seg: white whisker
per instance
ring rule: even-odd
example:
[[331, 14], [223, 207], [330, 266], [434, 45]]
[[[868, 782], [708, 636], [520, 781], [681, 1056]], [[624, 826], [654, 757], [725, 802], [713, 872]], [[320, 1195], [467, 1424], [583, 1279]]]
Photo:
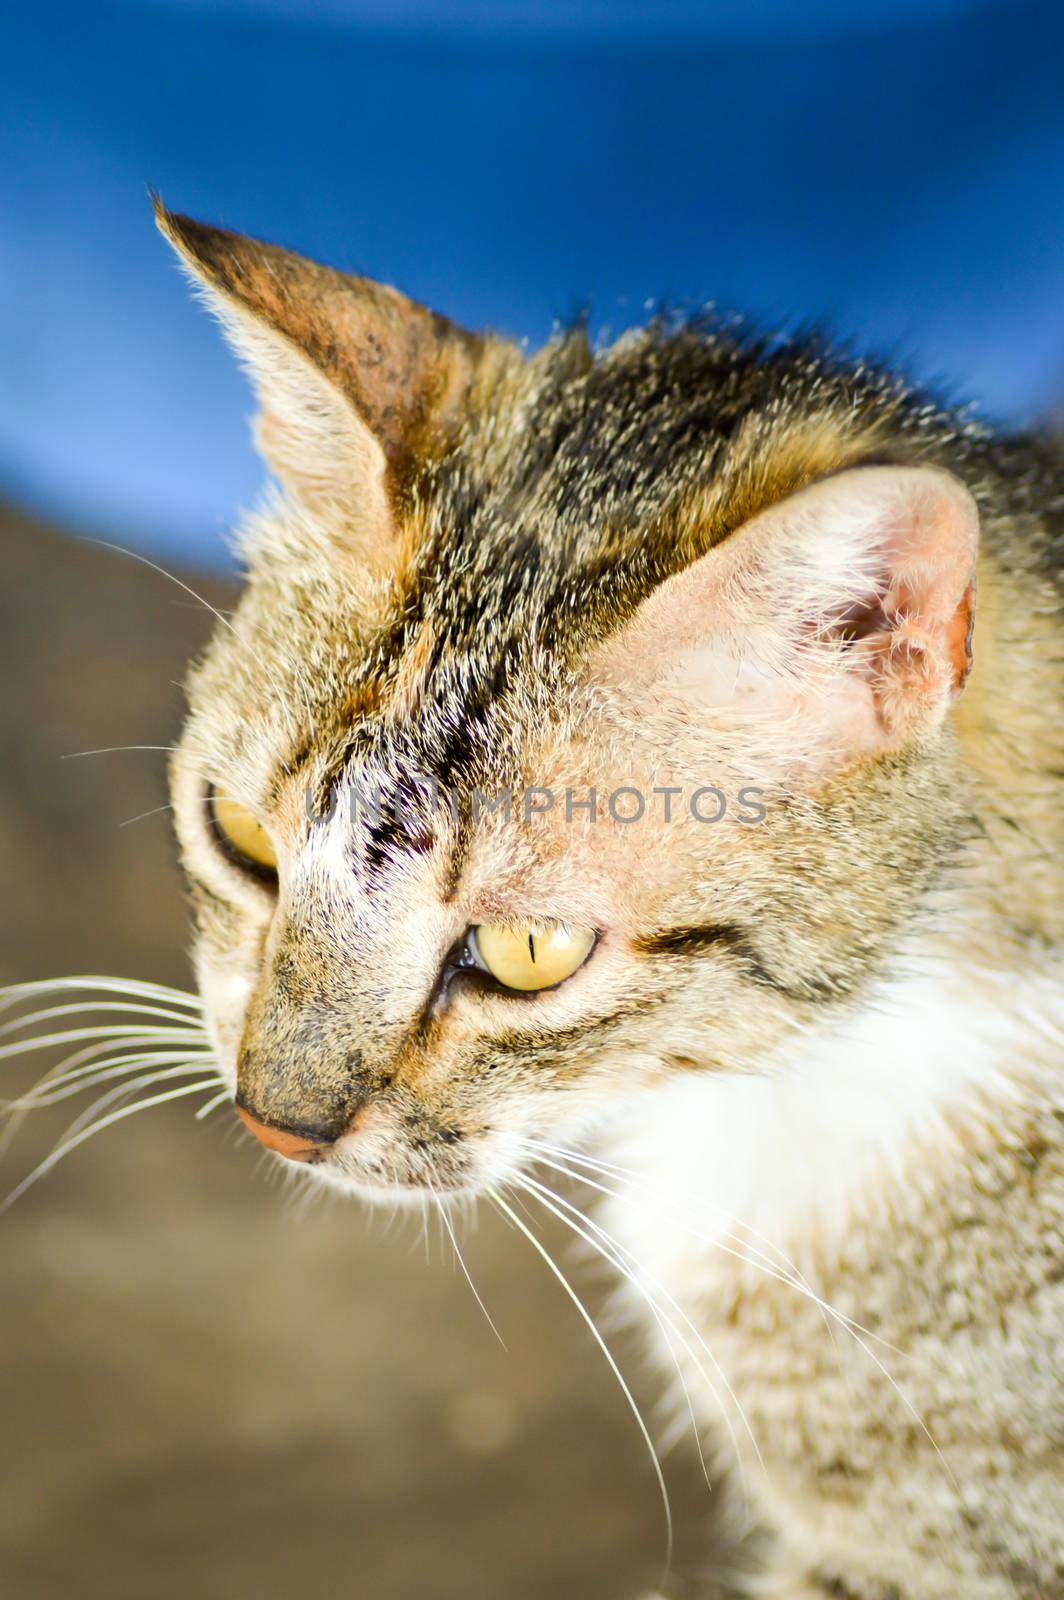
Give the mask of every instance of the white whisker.
[[[677, 1226], [692, 1236], [774, 1279], [795, 1289], [820, 1309], [821, 1313], [874, 1341], [893, 1354], [906, 1360], [906, 1353], [822, 1299], [779, 1247], [766, 1240], [777, 1256], [788, 1264], [788, 1271], [781, 1271], [765, 1252], [749, 1245], [745, 1238], [724, 1229], [714, 1235], [707, 1235], [680, 1221]], [[659, 1206], [667, 1206], [681, 1217], [691, 1217], [704, 1227], [707, 1221], [704, 1215], [673, 1200], [667, 1191], [648, 1184], [637, 1175], [628, 1173], [626, 1169], [537, 1141], [524, 1140], [525, 1145], [532, 1151], [558, 1151], [566, 1160], [591, 1169], [606, 1177], [615, 1175], [630, 1188], [639, 1190]], [[636, 1205], [632, 1197], [612, 1188], [605, 1188], [582, 1173], [562, 1166], [565, 1174], [629, 1205]], [[742, 1220], [715, 1206], [718, 1215], [745, 1227]], [[537, 1158], [545, 1165], [553, 1165], [547, 1157], [538, 1154]], [[751, 1237], [763, 1237], [754, 1230], [746, 1228]]]
[[104, 1062], [93, 1063], [44, 1086], [43, 1092], [40, 1087], [0, 1108], [0, 1114], [41, 1109], [61, 1102], [105, 1082], [149, 1064], [161, 1067], [184, 1062], [208, 1064], [212, 1061], [212, 1052], [206, 1048], [190, 1057], [188, 1050], [142, 1053], [109, 1058]]
[[79, 1132], [54, 1150], [0, 1203], [0, 1215], [4, 1214], [31, 1186], [55, 1167], [61, 1159], [75, 1148], [105, 1129], [123, 1119], [169, 1101], [215, 1087], [218, 1080], [214, 1076], [191, 1084], [183, 1085], [129, 1106], [124, 1106]]
[[125, 819], [119, 824], [119, 828], [125, 828], [140, 820], [144, 820], [151, 817], [173, 809], [173, 802], [167, 802]]
[[30, 1093], [35, 1093], [37, 1088], [51, 1089], [86, 1076], [100, 1069], [116, 1064], [122, 1059], [133, 1055], [153, 1058], [168, 1046], [182, 1045], [184, 1054], [212, 1053], [212, 1046], [200, 1035], [191, 1046], [186, 1043], [186, 1036], [183, 1032], [176, 1037], [164, 1036], [143, 1041], [135, 1035], [114, 1039], [99, 1040], [67, 1057], [42, 1078]]
[[[702, 1242], [728, 1255], [792, 1289], [807, 1298], [847, 1331], [889, 1384], [930, 1444], [951, 1482], [956, 1486], [956, 1479], [927, 1425], [897, 1381], [866, 1341], [873, 1340], [905, 1360], [906, 1354], [843, 1313], [819, 1296], [803, 1281], [782, 1272], [723, 1242], [722, 1238], [705, 1235], [682, 1223], [676, 1224]], [[609, 1197], [631, 1205], [638, 1203], [617, 1189], [607, 1187], [584, 1174], [562, 1168], [566, 1173]]]
[[232, 1093], [227, 1086], [222, 1091], [194, 1113], [196, 1120], [203, 1120], [207, 1117], [216, 1109], [225, 1102], [232, 1099]]
[[72, 1121], [56, 1143], [65, 1144], [91, 1122], [96, 1113], [105, 1107], [124, 1100], [142, 1088], [150, 1088], [153, 1084], [181, 1077], [188, 1077], [208, 1069], [214, 1064], [201, 1062], [186, 1062], [176, 1066], [154, 1069], [116, 1084], [99, 1096]]
[[446, 1209], [446, 1202], [433, 1192], [436, 1198], [438, 1215], [449, 1237], [457, 1261], [472, 1293], [490, 1328], [503, 1349], [507, 1347], [474, 1282], [459, 1246], [455, 1230]]
[[187, 1042], [192, 1045], [202, 1045], [205, 1036], [202, 1028], [173, 1029], [143, 1026], [133, 1028], [116, 1025], [101, 1025], [63, 1031], [24, 1041], [19, 1041], [0, 1047], [0, 1060], [57, 1045], [97, 1039], [123, 1040], [132, 1043], [148, 1043], [152, 1042], [177, 1044]]
[[[141, 553], [106, 540], [94, 539], [90, 541], [141, 563], [178, 586], [191, 598], [207, 609], [232, 636], [239, 640], [240, 635], [233, 621], [177, 576]], [[287, 709], [287, 696], [284, 692], [284, 685], [275, 670], [254, 645], [245, 639], [240, 641], [248, 649], [274, 690], [279, 704], [286, 708], [289, 733], [293, 735], [298, 732], [292, 712]], [[310, 714], [310, 705], [305, 695], [308, 718]]]
[[97, 991], [104, 993], [116, 993], [157, 1000], [198, 1012], [202, 1011], [202, 1001], [198, 995], [142, 980], [126, 979], [97, 975], [77, 975], [65, 977], [27, 981], [0, 988], [0, 1011], [5, 1010], [25, 997], [53, 993]]
[[[28, 1092], [20, 1098], [24, 1100], [56, 1084], [68, 1074], [73, 1076], [84, 1066], [86, 1071], [91, 1071], [95, 1065], [100, 1064], [99, 1059], [113, 1049], [114, 1041], [104, 1040], [95, 1042], [69, 1055], [42, 1075]], [[3, 1126], [0, 1132], [0, 1156], [7, 1150], [19, 1126], [28, 1114], [28, 1110], [20, 1108], [16, 1101], [0, 1107], [0, 1114], [3, 1118]]]
[[147, 1016], [168, 1020], [188, 1026], [190, 1018], [179, 1011], [158, 1006], [125, 1003], [117, 1001], [98, 1001], [91, 1003], [69, 1003], [28, 1013], [16, 1018], [0, 1027], [0, 1037], [22, 1030], [38, 1022], [50, 1020], [57, 1017], [87, 1012], [117, 1012], [128, 1015]]
[[[640, 1293], [657, 1325], [672, 1358], [683, 1394], [693, 1436], [707, 1488], [712, 1492], [713, 1486], [706, 1461], [690, 1389], [681, 1365], [674, 1351], [672, 1340], [677, 1331], [657, 1305], [615, 1252], [615, 1243], [604, 1233], [604, 1244], [588, 1236], [579, 1222], [590, 1222], [572, 1208], [575, 1216], [566, 1216], [553, 1212], [566, 1225]], [[522, 1183], [533, 1181], [525, 1173], [518, 1181]], [[703, 1372], [703, 1377], [712, 1392], [713, 1384]], [[552, 1212], [554, 1208], [544, 1199], [540, 1200]], [[666, 1454], [671, 1447], [671, 1441], [663, 1447]], [[560, 1203], [565, 1204], [560, 1196], [556, 1196]]]
[[[617, 1164], [560, 1146], [555, 1146], [542, 1141], [525, 1139], [524, 1143], [531, 1149], [541, 1151], [617, 1179], [630, 1187], [638, 1189], [705, 1223], [707, 1219], [700, 1210], [706, 1205], [704, 1196], [692, 1195], [684, 1191], [666, 1190], [650, 1183], [640, 1174]], [[795, 1262], [774, 1242], [750, 1226], [742, 1219], [714, 1204], [710, 1208], [717, 1216], [743, 1230], [743, 1236], [726, 1231], [721, 1235], [748, 1249], [766, 1263], [775, 1267], [774, 1257], [797, 1281], [806, 1282]], [[767, 1252], [749, 1245], [747, 1236], [760, 1240], [767, 1248]], [[696, 1212], [678, 1203], [684, 1199], [699, 1207]]]
[[495, 1189], [487, 1192], [495, 1205], [527, 1239], [566, 1293], [592, 1335], [620, 1388], [633, 1415], [649, 1454], [662, 1502], [666, 1525], [666, 1544], [665, 1577], [671, 1567], [673, 1543], [673, 1523], [670, 1499], [660, 1461], [647, 1425], [618, 1364], [590, 1313], [546, 1248], [530, 1226], [526, 1224]]
[[[723, 1385], [742, 1423], [760, 1467], [767, 1477], [765, 1462], [744, 1410], [718, 1360], [691, 1319], [659, 1279], [650, 1274], [636, 1256], [593, 1219], [584, 1215], [573, 1205], [528, 1174], [522, 1174], [521, 1182], [532, 1188], [542, 1203], [603, 1255], [642, 1296], [668, 1340], [669, 1332], [677, 1338], [711, 1393], [726, 1429], [740, 1474], [745, 1505], [749, 1508], [742, 1455], [728, 1410], [722, 1403], [716, 1385], [706, 1372], [699, 1357], [670, 1317], [666, 1317], [652, 1294], [647, 1292], [644, 1278], [688, 1328]], [[696, 1444], [707, 1484], [712, 1488], [702, 1448], [700, 1431], [682, 1369], [676, 1360], [677, 1369], [687, 1402]], [[566, 1210], [563, 1217], [552, 1202]]]
[[130, 744], [125, 746], [105, 747], [66, 753], [59, 758], [64, 760], [84, 758], [106, 753], [147, 752], [175, 753], [179, 747], [172, 745], [136, 744]]

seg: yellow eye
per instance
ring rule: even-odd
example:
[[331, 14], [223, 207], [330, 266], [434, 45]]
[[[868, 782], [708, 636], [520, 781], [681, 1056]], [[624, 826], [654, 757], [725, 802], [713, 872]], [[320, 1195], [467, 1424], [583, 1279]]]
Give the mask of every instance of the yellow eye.
[[474, 931], [475, 946], [482, 964], [501, 984], [516, 990], [533, 991], [552, 987], [572, 975], [585, 961], [594, 943], [595, 933], [585, 929], [573, 929], [559, 922], [546, 921], [509, 924], [479, 924]]
[[212, 791], [210, 803], [215, 824], [224, 841], [243, 864], [249, 864], [264, 874], [272, 874], [277, 868], [276, 853], [268, 835], [262, 825], [245, 806], [231, 797]]

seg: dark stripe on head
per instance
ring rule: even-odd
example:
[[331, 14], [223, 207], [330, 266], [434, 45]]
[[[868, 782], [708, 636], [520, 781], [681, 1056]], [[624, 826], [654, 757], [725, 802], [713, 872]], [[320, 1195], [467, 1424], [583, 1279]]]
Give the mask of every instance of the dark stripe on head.
[[770, 988], [792, 1000], [825, 1001], [842, 997], [847, 987], [828, 974], [796, 975], [796, 980], [784, 981], [768, 967], [747, 934], [735, 924], [721, 923], [692, 927], [676, 927], [638, 936], [633, 942], [633, 948], [641, 955], [695, 957], [725, 948], [740, 960], [745, 975], [760, 986]]
[[620, 1005], [608, 1015], [593, 1016], [562, 1029], [514, 1029], [485, 1042], [478, 1050], [475, 1065], [487, 1071], [506, 1058], [526, 1061], [539, 1069], [553, 1068], [562, 1070], [571, 1065], [573, 1053], [608, 1042], [612, 1035], [628, 1020], [646, 1013], [660, 1002], [651, 998]]

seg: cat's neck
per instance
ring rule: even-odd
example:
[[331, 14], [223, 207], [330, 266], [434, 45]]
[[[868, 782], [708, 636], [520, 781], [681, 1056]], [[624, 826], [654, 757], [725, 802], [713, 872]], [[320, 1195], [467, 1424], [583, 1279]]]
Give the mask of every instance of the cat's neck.
[[1044, 950], [1021, 973], [959, 968], [931, 937], [911, 941], [889, 977], [831, 1026], [807, 1036], [755, 1075], [690, 1074], [641, 1101], [637, 1114], [617, 1124], [605, 1140], [611, 1159], [640, 1174], [649, 1195], [665, 1192], [710, 1234], [745, 1228], [792, 1250], [845, 1235], [859, 1215], [881, 1212], [903, 1191], [948, 1178], [949, 1168], [981, 1144], [992, 1144], [1011, 1123], [1019, 1125], [1050, 1092], [1064, 1036], [1064, 965], [1059, 954]]

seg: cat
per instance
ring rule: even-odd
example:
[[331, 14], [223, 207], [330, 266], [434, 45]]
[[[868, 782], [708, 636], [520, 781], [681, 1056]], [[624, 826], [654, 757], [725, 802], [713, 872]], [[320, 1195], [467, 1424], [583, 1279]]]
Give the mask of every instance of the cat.
[[[189, 716], [171, 767], [176, 826], [197, 920], [196, 975], [222, 1082], [255, 1137], [313, 1179], [367, 1198], [488, 1196], [520, 1227], [510, 1194], [537, 1199], [611, 1259], [670, 1396], [693, 1413], [710, 1468], [733, 1484], [735, 1548], [704, 1589], [793, 1600], [988, 1600], [1064, 1596], [1064, 1097], [1061, 1072], [1061, 556], [1064, 549], [1064, 456], [1050, 437], [1002, 435], [814, 339], [761, 339], [711, 317], [661, 318], [595, 351], [578, 325], [530, 355], [504, 338], [471, 334], [387, 287], [166, 211], [157, 221], [251, 372], [260, 400], [256, 437], [276, 485], [241, 533], [247, 588], [189, 677]], [[586, 1211], [554, 1187], [562, 1174], [579, 1180]]]

